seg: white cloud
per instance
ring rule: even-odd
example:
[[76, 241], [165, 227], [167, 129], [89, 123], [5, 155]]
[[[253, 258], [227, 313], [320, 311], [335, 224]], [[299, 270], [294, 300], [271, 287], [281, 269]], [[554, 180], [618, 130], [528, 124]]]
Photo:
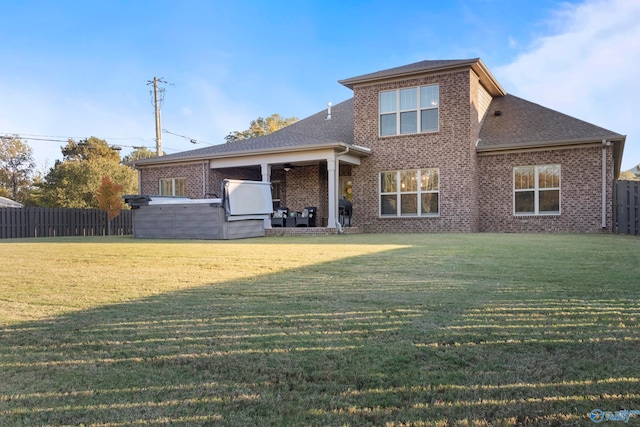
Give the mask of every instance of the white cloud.
[[635, 75], [640, 65], [640, 2], [624, 0], [595, 0], [576, 5], [567, 5], [557, 12], [550, 24], [555, 34], [542, 37], [534, 41], [529, 50], [522, 54], [511, 64], [494, 69], [496, 76], [508, 92], [627, 136], [622, 168], [627, 169], [640, 162], [640, 121], [637, 117], [636, 108], [639, 93]]

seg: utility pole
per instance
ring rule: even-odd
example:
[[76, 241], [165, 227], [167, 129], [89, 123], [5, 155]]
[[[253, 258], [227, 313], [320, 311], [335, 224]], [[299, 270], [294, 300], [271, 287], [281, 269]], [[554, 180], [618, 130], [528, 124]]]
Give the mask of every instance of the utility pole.
[[161, 109], [161, 104], [163, 101], [165, 88], [158, 88], [158, 83], [168, 83], [161, 78], [154, 77], [152, 81], [147, 82], [148, 85], [153, 84], [153, 103], [155, 114], [155, 124], [156, 142], [156, 146], [157, 156], [162, 156], [163, 154], [162, 146]]

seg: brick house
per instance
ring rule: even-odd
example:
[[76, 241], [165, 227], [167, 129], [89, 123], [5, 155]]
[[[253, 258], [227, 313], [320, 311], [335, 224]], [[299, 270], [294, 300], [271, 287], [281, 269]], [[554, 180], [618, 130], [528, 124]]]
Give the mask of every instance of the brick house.
[[366, 232], [437, 232], [442, 231], [551, 232], [595, 232], [612, 230], [614, 181], [619, 172], [626, 137], [506, 93], [480, 59], [425, 61], [342, 80], [341, 84], [353, 90], [353, 98], [306, 118], [270, 135], [135, 162], [140, 174], [140, 192], [146, 194], [184, 195], [201, 199], [206, 193], [219, 193], [221, 181], [226, 178], [270, 181], [273, 185], [274, 206], [285, 206], [297, 212], [308, 206], [317, 206], [321, 226], [336, 229], [339, 199], [348, 198], [353, 204], [353, 225]]

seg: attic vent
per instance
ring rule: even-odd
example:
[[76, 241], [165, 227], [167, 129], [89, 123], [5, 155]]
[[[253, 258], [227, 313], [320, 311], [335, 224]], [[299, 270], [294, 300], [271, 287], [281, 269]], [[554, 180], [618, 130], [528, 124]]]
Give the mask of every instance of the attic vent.
[[500, 110], [496, 110], [494, 113], [495, 116], [500, 116], [502, 115], [502, 111]]

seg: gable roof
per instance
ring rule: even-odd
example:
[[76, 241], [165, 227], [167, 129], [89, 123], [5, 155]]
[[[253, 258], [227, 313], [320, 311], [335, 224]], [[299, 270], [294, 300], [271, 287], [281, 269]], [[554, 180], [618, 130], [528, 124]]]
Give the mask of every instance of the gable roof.
[[154, 164], [217, 157], [224, 157], [237, 154], [256, 152], [285, 150], [293, 148], [300, 149], [305, 147], [314, 148], [319, 146], [334, 145], [354, 145], [354, 120], [353, 97], [336, 105], [331, 107], [331, 119], [327, 119], [327, 109], [323, 110], [268, 135], [241, 140], [173, 154], [135, 161], [136, 165]]
[[493, 98], [488, 109], [481, 128], [477, 148], [478, 152], [499, 149], [509, 149], [556, 145], [566, 145], [574, 143], [595, 142], [605, 139], [610, 140], [622, 140], [624, 136], [611, 131], [512, 95], [506, 95], [502, 97]]
[[[618, 174], [626, 136], [611, 131], [506, 93], [498, 84], [479, 58], [472, 59], [424, 61], [367, 74], [339, 81], [344, 85], [351, 88], [357, 84], [404, 77], [419, 74], [470, 67], [477, 73], [481, 82], [494, 95], [482, 123], [476, 149], [477, 153], [594, 143], [606, 140], [614, 142], [615, 175]], [[325, 148], [352, 147], [353, 152], [363, 156], [371, 155], [371, 149], [354, 145], [354, 102], [351, 98], [332, 107], [331, 119], [327, 119], [326, 109], [268, 135], [157, 157], [139, 160], [133, 163], [137, 166], [271, 153], [281, 153]], [[494, 113], [500, 111], [499, 116]]]
[[470, 59], [446, 60], [427, 60], [379, 71], [341, 80], [338, 82], [349, 88], [353, 89], [356, 84], [369, 83], [381, 80], [400, 78], [405, 78], [412, 75], [452, 70], [458, 68], [470, 67], [479, 77], [481, 83], [492, 96], [500, 96], [506, 93], [481, 60], [480, 58], [474, 58]]

